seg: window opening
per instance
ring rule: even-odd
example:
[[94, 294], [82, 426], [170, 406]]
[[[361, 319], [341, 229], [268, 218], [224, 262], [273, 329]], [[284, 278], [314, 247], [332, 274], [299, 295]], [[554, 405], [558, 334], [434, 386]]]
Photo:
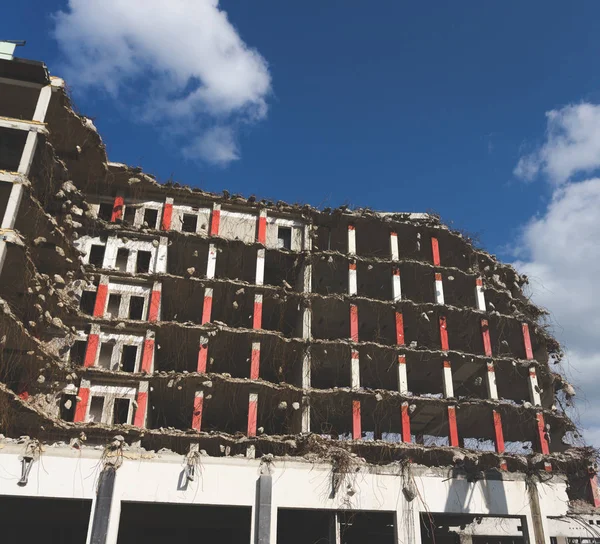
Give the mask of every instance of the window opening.
[[148, 273], [150, 268], [151, 252], [142, 250], [138, 250], [136, 260], [136, 273]]
[[133, 225], [135, 221], [135, 217], [137, 208], [135, 206], [131, 205], [127, 205], [126, 204], [123, 218], [123, 222], [129, 225]]
[[98, 218], [108, 222], [110, 222], [112, 218], [113, 211], [113, 207], [114, 207], [113, 203], [102, 203], [99, 205]]
[[98, 268], [102, 268], [105, 254], [105, 249], [106, 249], [104, 245], [99, 245], [93, 244], [90, 249], [89, 260], [88, 259], [89, 264], [96, 266]]
[[76, 403], [76, 395], [72, 394], [62, 394], [60, 401], [60, 418], [66, 421], [73, 422], [74, 418]]
[[277, 247], [281, 249], [286, 249], [291, 250], [292, 229], [289, 227], [278, 227], [278, 243]]
[[89, 421], [94, 422], [102, 422], [102, 416], [104, 405], [104, 397], [98, 396], [93, 396], [90, 403]]
[[119, 313], [121, 301], [121, 295], [113, 293], [109, 295], [108, 305], [107, 309], [108, 317], [112, 317], [115, 318], [119, 317]]
[[130, 400], [123, 398], [117, 398], [114, 400], [113, 411], [113, 424], [128, 424], [128, 419]]
[[70, 349], [70, 360], [71, 364], [76, 365], [83, 365], [87, 346], [87, 341], [83, 340], [76, 340], [73, 344]]
[[125, 272], [127, 271], [127, 263], [129, 254], [129, 250], [125, 248], [119, 248], [117, 252], [115, 267], [119, 270]]
[[83, 291], [81, 297], [80, 304], [80, 308], [85, 314], [89, 315], [93, 315], [95, 305], [96, 293], [93, 291]]
[[156, 209], [146, 208], [144, 211], [144, 225], [155, 230], [158, 217], [158, 210]]
[[135, 320], [139, 320], [143, 319], [144, 297], [136, 296], [131, 296], [130, 298], [129, 319]]
[[124, 345], [122, 350], [121, 369], [126, 372], [135, 372], [136, 361], [137, 357], [137, 351], [138, 349], [136, 345]]
[[111, 342], [105, 342], [101, 344], [98, 362], [99, 366], [106, 369], [111, 369], [111, 363], [113, 351], [114, 344]]
[[197, 228], [197, 223], [198, 219], [197, 215], [188, 214], [184, 214], [182, 222], [182, 231], [187, 232], [195, 233]]

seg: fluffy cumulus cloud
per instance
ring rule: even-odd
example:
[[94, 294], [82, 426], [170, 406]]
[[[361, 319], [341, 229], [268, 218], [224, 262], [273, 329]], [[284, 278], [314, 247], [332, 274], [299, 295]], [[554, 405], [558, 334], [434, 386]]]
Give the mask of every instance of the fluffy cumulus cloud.
[[589, 104], [576, 105], [548, 113], [548, 127], [546, 141], [535, 155], [521, 159], [515, 171], [523, 177], [540, 174], [554, 184], [552, 198], [546, 210], [525, 225], [520, 239], [518, 269], [529, 276], [534, 301], [551, 311], [554, 331], [566, 349], [566, 373], [578, 390], [578, 409], [588, 442], [600, 447], [600, 422], [597, 417], [600, 410], [600, 352], [597, 348], [600, 314], [597, 310], [597, 302], [600, 298], [600, 220], [600, 178], [595, 177], [577, 181], [568, 181], [580, 174], [589, 172], [600, 166], [600, 106]]
[[271, 90], [271, 79], [267, 63], [257, 51], [246, 45], [216, 0], [69, 0], [67, 9], [54, 14], [55, 36], [67, 60], [66, 77], [79, 87], [100, 86], [115, 96], [123, 94], [123, 90], [134, 88], [138, 91], [127, 96], [137, 96], [137, 102], [130, 105], [145, 121], [167, 124], [192, 143], [184, 148], [186, 156], [221, 164], [240, 158], [235, 136], [236, 127], [263, 119], [267, 112], [267, 99]]
[[575, 174], [583, 172], [588, 173], [600, 168], [600, 105], [588, 103], [583, 103], [575, 105], [570, 105], [558, 110], [552, 110], [546, 113], [547, 121], [547, 129], [545, 143], [532, 153], [521, 158], [518, 163], [514, 172], [517, 176], [530, 181], [541, 175], [554, 184], [559, 185], [569, 181]]

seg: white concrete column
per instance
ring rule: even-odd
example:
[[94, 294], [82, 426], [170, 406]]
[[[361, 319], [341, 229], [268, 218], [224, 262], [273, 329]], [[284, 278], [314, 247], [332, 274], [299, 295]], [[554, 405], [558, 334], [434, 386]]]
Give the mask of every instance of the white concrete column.
[[398, 268], [394, 268], [392, 277], [393, 299], [394, 302], [400, 301], [402, 297], [401, 284], [400, 270]]
[[443, 360], [443, 376], [444, 398], [454, 398], [453, 382], [451, 365], [448, 360]]
[[208, 253], [207, 269], [206, 276], [208, 280], [214, 278], [216, 269], [217, 249], [215, 244], [210, 243]]
[[476, 280], [475, 292], [476, 304], [476, 308], [481, 311], [486, 311], [486, 305], [484, 292], [483, 287], [483, 281], [481, 277], [477, 277]]
[[18, 212], [24, 189], [22, 183], [13, 183], [1, 225], [1, 229], [6, 230], [10, 230], [14, 229]]
[[156, 256], [156, 260], [155, 271], [158, 273], [167, 273], [167, 267], [168, 245], [168, 237], [160, 237], [159, 241], [159, 245], [157, 249]]
[[265, 256], [265, 249], [261, 248], [257, 250], [256, 271], [256, 277], [255, 281], [256, 285], [264, 285]]
[[396, 232], [391, 232], [390, 235], [390, 246], [391, 258], [394, 262], [395, 261], [399, 260], [399, 252], [398, 237]]
[[496, 400], [498, 399], [498, 394], [496, 381], [494, 364], [491, 362], [487, 362], [487, 376], [486, 382], [487, 388], [488, 398]]
[[408, 392], [408, 382], [407, 375], [406, 360], [405, 355], [398, 355], [398, 365], [397, 369], [398, 373], [398, 391], [405, 396]]
[[540, 389], [538, 383], [537, 375], [535, 366], [529, 366], [529, 379], [528, 381], [529, 385], [530, 399], [531, 403], [535, 406], [541, 406], [541, 400]]
[[118, 239], [116, 235], [108, 238], [106, 243], [104, 257], [103, 261], [102, 268], [106, 269], [115, 268], [118, 249]]
[[442, 274], [436, 271], [435, 276], [435, 285], [434, 283], [435, 291], [435, 302], [442, 305], [445, 303], [444, 296]]
[[357, 254], [356, 253], [356, 237], [355, 226], [353, 225], [348, 225], [348, 254], [353, 255]]

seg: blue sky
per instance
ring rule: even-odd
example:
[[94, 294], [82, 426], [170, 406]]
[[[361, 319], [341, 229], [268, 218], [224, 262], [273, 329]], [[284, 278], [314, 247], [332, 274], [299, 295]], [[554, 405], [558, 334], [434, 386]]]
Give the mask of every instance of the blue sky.
[[[475, 1], [419, 3], [415, 2], [313, 1], [298, 2], [225, 0], [220, 3], [244, 41], [266, 59], [272, 79], [272, 93], [267, 98], [269, 110], [263, 121], [244, 127], [239, 136], [240, 159], [224, 167], [181, 157], [179, 144], [173, 144], [159, 124], [137, 123], [131, 112], [132, 94], [146, 92], [144, 77], [132, 82], [125, 101], [116, 101], [99, 87], [88, 93], [71, 84], [78, 108], [95, 119], [112, 160], [138, 165], [162, 179], [170, 177], [211, 190], [250, 193], [283, 200], [335, 206], [344, 203], [387, 210], [416, 211], [433, 210], [467, 231], [480, 234], [486, 249], [499, 253], [512, 231], [539, 210], [549, 193], [543, 186], [518, 182], [511, 173], [523, 147], [537, 143], [545, 127], [544, 112], [568, 102], [597, 97], [600, 90], [596, 40], [600, 30], [600, 4], [575, 2], [565, 11], [565, 3], [552, 1], [495, 3]], [[53, 74], [61, 75], [66, 61], [52, 36], [54, 12], [67, 9], [67, 2], [9, 2], [0, 21], [0, 37], [28, 40], [20, 55], [45, 61]]]
[[[79, 111], [93, 118], [107, 146], [110, 160], [141, 166], [161, 180], [169, 178], [208, 189], [324, 206], [350, 205], [397, 211], [434, 211], [456, 227], [479, 235], [483, 247], [531, 275], [534, 300], [550, 309], [556, 333], [567, 348], [566, 369], [578, 388], [588, 439], [600, 446], [600, 426], [591, 415], [600, 409], [600, 361], [594, 339], [600, 326], [594, 302], [600, 295], [596, 279], [600, 273], [600, 227], [596, 219], [600, 198], [600, 180], [593, 177], [600, 167], [600, 75], [597, 69], [600, 3], [544, 1], [513, 2], [417, 2], [317, 0], [298, 2], [267, 0], [127, 0], [34, 0], [6, 3], [0, 23], [0, 38], [28, 40], [18, 55], [45, 61], [53, 74], [67, 77]], [[174, 117], [174, 104], [183, 109]]]

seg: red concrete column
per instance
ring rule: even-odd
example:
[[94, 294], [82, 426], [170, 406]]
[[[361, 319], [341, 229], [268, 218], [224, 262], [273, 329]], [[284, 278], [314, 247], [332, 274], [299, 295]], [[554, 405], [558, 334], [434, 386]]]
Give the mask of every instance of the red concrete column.
[[88, 338], [87, 343], [84, 361], [84, 367], [90, 367], [95, 366], [99, 346], [100, 342], [99, 338], [100, 328], [98, 325], [92, 325]]
[[78, 399], [74, 416], [74, 422], [84, 422], [89, 402], [90, 394], [90, 382], [87, 380], [81, 379], [79, 390], [77, 395]]
[[198, 357], [197, 364], [197, 372], [202, 373], [206, 373], [207, 365], [208, 345], [208, 341], [205, 337], [201, 337], [199, 347]]
[[248, 422], [247, 429], [247, 434], [250, 438], [256, 436], [257, 427], [258, 397], [258, 393], [250, 393], [249, 396]]
[[353, 440], [359, 440], [362, 438], [361, 421], [361, 405], [360, 400], [354, 399], [352, 402], [352, 436]]
[[408, 402], [403, 402], [401, 406], [401, 435], [403, 443], [411, 443], [410, 419], [409, 410], [409, 406]]
[[210, 236], [217, 236], [219, 233], [220, 222], [221, 208], [220, 204], [215, 203], [213, 206], [213, 209], [211, 217], [210, 230]]
[[441, 350], [446, 351], [449, 349], [449, 345], [447, 327], [447, 322], [445, 316], [441, 316], [439, 319], [440, 336]]
[[201, 427], [203, 408], [204, 396], [204, 392], [200, 390], [195, 393], [193, 414], [192, 421], [192, 428], [197, 431], [201, 431]]
[[502, 425], [501, 414], [495, 410], [492, 411], [493, 417], [494, 428], [495, 434], [495, 444], [496, 452], [500, 454], [505, 452], [505, 446], [504, 442]]
[[174, 198], [167, 197], [165, 201], [163, 208], [163, 212], [161, 224], [161, 229], [165, 231], [170, 231], [171, 227], [173, 208]]
[[536, 414], [538, 435], [540, 450], [541, 454], [549, 454], [549, 445], [546, 436], [546, 432], [544, 418], [542, 412]]
[[358, 342], [358, 309], [356, 305], [352, 304], [350, 306], [350, 339], [354, 342]]
[[259, 213], [258, 223], [257, 230], [257, 242], [261, 244], [266, 245], [266, 238], [267, 216], [267, 209], [261, 209]]
[[250, 379], [255, 380], [259, 378], [260, 362], [260, 342], [253, 342], [251, 350], [251, 358]]
[[439, 245], [438, 240], [436, 237], [432, 237], [431, 239], [432, 253], [432, 259], [434, 266], [440, 266], [440, 260]]
[[488, 320], [483, 318], [481, 321], [482, 341], [483, 339], [484, 354], [489, 357], [493, 356], [492, 355], [492, 351], [490, 334]]
[[135, 412], [134, 422], [133, 425], [137, 427], [144, 428], [146, 427], [147, 412], [148, 404], [148, 382], [140, 382], [138, 390], [136, 402], [137, 402], [137, 408]]
[[109, 283], [109, 277], [102, 275], [97, 289], [95, 304], [93, 314], [94, 317], [103, 317], [105, 313], [108, 295]]
[[155, 322], [160, 320], [161, 296], [162, 287], [160, 282], [156, 281], [153, 286], [150, 299], [148, 318], [148, 322]]
[[201, 325], [210, 322], [211, 318], [212, 307], [213, 293], [213, 288], [206, 287], [204, 293], [203, 309], [201, 321]]
[[404, 345], [405, 343], [404, 331], [403, 318], [403, 314], [400, 312], [396, 312], [396, 339], [397, 345]]
[[253, 329], [262, 329], [262, 320], [263, 298], [263, 294], [255, 294], [254, 306], [253, 317]]
[[529, 330], [528, 324], [524, 323], [522, 325], [522, 329], [526, 359], [530, 360], [533, 359], [533, 354], [532, 347]]
[[155, 336], [153, 331], [147, 331], [143, 346], [141, 365], [141, 372], [149, 373], [153, 372], [154, 359], [155, 341]]
[[459, 447], [459, 442], [457, 426], [456, 411], [456, 406], [449, 406], [448, 409], [449, 441], [451, 447]]
[[111, 222], [115, 222], [118, 220], [122, 219], [124, 202], [123, 196], [117, 195], [115, 198], [111, 218]]

